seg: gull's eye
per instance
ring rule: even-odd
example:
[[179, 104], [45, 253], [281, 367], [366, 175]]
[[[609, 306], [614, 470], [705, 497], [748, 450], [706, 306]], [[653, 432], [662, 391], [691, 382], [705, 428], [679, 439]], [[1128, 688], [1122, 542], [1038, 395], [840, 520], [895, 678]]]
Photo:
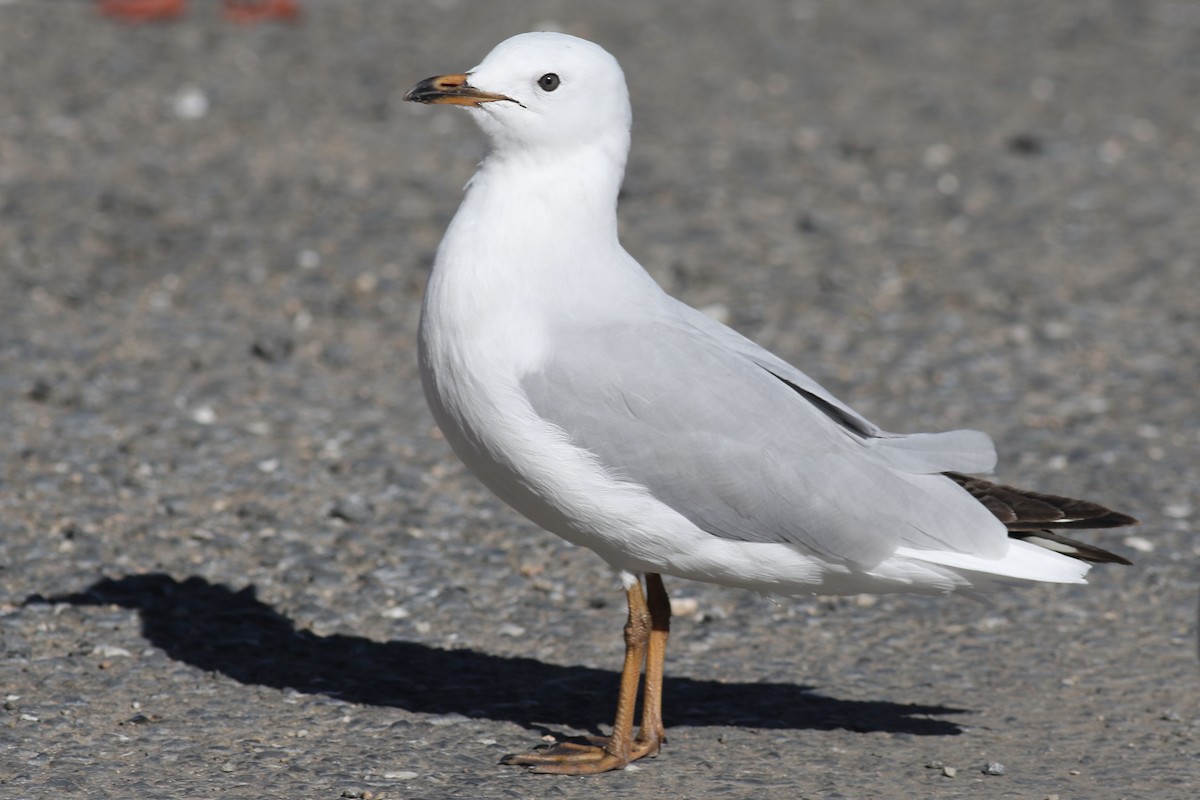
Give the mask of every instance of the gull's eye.
[[547, 92], [551, 92], [558, 88], [560, 84], [560, 80], [558, 75], [554, 73], [548, 73], [541, 76], [537, 81], [538, 86], [543, 90]]

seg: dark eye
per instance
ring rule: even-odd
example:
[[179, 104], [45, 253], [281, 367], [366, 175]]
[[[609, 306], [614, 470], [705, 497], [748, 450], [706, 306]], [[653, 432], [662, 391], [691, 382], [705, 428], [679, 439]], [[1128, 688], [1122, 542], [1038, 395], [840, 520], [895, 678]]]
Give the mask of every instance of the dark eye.
[[541, 76], [537, 82], [540, 88], [547, 92], [551, 92], [558, 88], [560, 84], [560, 80], [558, 75], [554, 73], [548, 73]]

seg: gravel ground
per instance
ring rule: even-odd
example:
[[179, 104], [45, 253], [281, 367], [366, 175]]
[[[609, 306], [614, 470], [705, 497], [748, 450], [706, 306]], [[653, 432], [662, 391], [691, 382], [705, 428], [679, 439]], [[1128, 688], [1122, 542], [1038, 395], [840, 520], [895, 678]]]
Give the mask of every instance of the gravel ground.
[[[0, 796], [5, 798], [344, 797], [1195, 798], [1200, 791], [1200, 690], [1195, 637], [1200, 469], [1196, 391], [1200, 370], [1200, 5], [1188, 2], [822, 2], [586, 4], [308, 0], [301, 23], [235, 27], [203, 1], [178, 23], [133, 28], [101, 17], [84, 0], [0, 2], [0, 690]], [[773, 600], [713, 586], [667, 581], [680, 606], [667, 666], [668, 745], [658, 759], [594, 779], [535, 776], [496, 761], [550, 733], [581, 734], [610, 719], [621, 652], [622, 594], [603, 563], [516, 518], [475, 483], [441, 441], [422, 400], [413, 354], [418, 304], [432, 254], [483, 146], [466, 114], [400, 102], [416, 79], [469, 67], [506, 35], [547, 25], [598, 40], [622, 60], [635, 98], [635, 140], [621, 211], [626, 244], [667, 287], [789, 357], [887, 429], [984, 428], [999, 441], [1003, 480], [1098, 500], [1142, 518], [1142, 527], [1093, 536], [1137, 564], [1096, 569], [1092, 586], [1005, 591], [991, 603], [898, 597]]]

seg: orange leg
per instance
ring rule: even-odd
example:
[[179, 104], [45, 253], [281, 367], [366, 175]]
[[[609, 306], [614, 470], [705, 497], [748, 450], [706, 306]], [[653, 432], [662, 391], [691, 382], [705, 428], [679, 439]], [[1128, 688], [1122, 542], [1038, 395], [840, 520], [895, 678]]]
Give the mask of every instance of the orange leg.
[[[595, 745], [564, 742], [528, 753], [507, 756], [502, 763], [533, 767], [534, 772], [562, 774], [592, 774], [625, 768], [633, 760], [657, 754], [664, 738], [661, 709], [663, 667], [670, 615], [669, 601], [659, 575], [651, 574], [646, 577], [650, 599], [649, 606], [639, 580], [627, 590], [629, 615], [624, 629], [626, 648], [612, 736], [595, 740]], [[642, 723], [635, 740], [633, 733], [633, 720], [643, 664], [647, 668]]]
[[664, 663], [670, 626], [671, 610], [669, 598], [659, 574], [646, 574], [646, 584], [649, 611], [652, 625], [647, 648], [641, 728], [634, 742], [634, 758], [656, 755], [665, 739], [665, 731], [662, 714]]

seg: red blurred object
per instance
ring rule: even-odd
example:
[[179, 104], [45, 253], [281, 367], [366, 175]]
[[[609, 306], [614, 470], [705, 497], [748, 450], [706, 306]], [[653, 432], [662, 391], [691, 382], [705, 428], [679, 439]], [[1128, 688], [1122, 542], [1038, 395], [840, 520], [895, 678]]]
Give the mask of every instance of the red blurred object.
[[[100, 0], [100, 13], [132, 23], [169, 21], [180, 17], [186, 12], [187, 0]], [[298, 0], [223, 0], [224, 17], [232, 22], [247, 24], [271, 20], [294, 21], [301, 15]]]
[[100, 7], [101, 13], [133, 23], [167, 21], [180, 17], [186, 9], [186, 0], [101, 0]]
[[252, 23], [268, 20], [294, 21], [300, 16], [300, 9], [296, 0], [224, 0], [224, 14], [227, 19], [239, 23]]

